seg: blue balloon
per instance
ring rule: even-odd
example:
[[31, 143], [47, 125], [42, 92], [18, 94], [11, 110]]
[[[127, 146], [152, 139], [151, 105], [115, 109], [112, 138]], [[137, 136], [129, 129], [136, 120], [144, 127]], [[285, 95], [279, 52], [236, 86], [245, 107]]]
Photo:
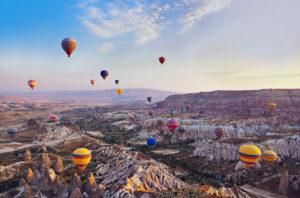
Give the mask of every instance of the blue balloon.
[[17, 129], [9, 129], [6, 131], [10, 134], [14, 134], [18, 133]]
[[180, 108], [181, 113], [184, 113], [185, 108], [183, 107]]
[[186, 132], [186, 128], [184, 126], [180, 126], [178, 129], [178, 131], [182, 133]]
[[175, 114], [175, 110], [171, 109], [170, 111], [170, 115], [173, 116]]
[[100, 74], [104, 80], [105, 79], [106, 79], [109, 74], [110, 73], [106, 70], [102, 70], [100, 73]]
[[147, 100], [150, 104], [152, 100], [152, 97], [147, 97]]
[[157, 140], [154, 138], [149, 138], [147, 141], [147, 145], [150, 146], [155, 146], [157, 144]]
[[119, 80], [115, 80], [115, 82], [118, 86], [119, 83]]

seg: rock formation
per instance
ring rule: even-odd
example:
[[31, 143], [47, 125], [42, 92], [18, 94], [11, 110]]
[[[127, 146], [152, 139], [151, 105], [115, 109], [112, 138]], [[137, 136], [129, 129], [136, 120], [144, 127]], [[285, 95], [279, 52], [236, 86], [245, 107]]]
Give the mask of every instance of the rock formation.
[[43, 167], [48, 167], [49, 169], [52, 165], [52, 163], [51, 159], [50, 159], [48, 154], [42, 154], [42, 163]]
[[29, 184], [31, 184], [34, 178], [34, 174], [31, 169], [32, 168], [28, 168], [28, 173], [26, 178], [26, 182]]
[[55, 172], [58, 173], [62, 173], [64, 169], [62, 157], [61, 156], [57, 156], [57, 159], [55, 163], [54, 162], [54, 167], [53, 167]]
[[283, 170], [280, 177], [279, 189], [278, 190], [282, 192], [285, 192], [288, 188], [289, 184], [289, 180], [288, 173], [289, 173], [288, 169], [283, 169]]
[[30, 161], [31, 159], [31, 154], [29, 150], [26, 150], [24, 156], [24, 161]]

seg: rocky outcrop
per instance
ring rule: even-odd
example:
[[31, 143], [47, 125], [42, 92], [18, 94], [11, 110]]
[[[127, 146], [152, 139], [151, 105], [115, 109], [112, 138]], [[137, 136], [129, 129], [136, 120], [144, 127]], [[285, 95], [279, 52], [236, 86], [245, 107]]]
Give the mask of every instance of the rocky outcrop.
[[48, 141], [60, 139], [65, 139], [69, 137], [73, 134], [75, 133], [72, 130], [67, 127], [63, 126], [57, 126], [55, 127], [49, 127], [47, 130], [46, 135], [47, 133], [46, 138], [46, 142]]
[[34, 175], [31, 169], [32, 168], [28, 168], [28, 173], [26, 178], [26, 182], [29, 184], [31, 184], [34, 178]]
[[289, 171], [286, 169], [284, 169], [281, 174], [280, 178], [279, 189], [277, 189], [281, 192], [283, 192], [287, 191], [289, 184], [289, 174], [288, 176]]
[[77, 174], [78, 173], [75, 173], [72, 179], [71, 185], [73, 188], [77, 188], [81, 189], [82, 187], [82, 182], [80, 178]]
[[28, 129], [36, 130], [40, 129], [40, 127], [36, 120], [32, 119], [30, 119], [29, 121], [28, 119], [27, 126]]
[[29, 150], [26, 150], [24, 156], [24, 161], [30, 161], [31, 159], [31, 154]]
[[49, 169], [52, 165], [52, 163], [51, 159], [50, 159], [48, 154], [42, 154], [42, 163], [43, 167], [48, 167]]
[[63, 161], [61, 156], [57, 156], [57, 159], [55, 163], [54, 162], [54, 167], [53, 168], [56, 173], [62, 173], [64, 170]]
[[82, 198], [82, 196], [81, 192], [79, 188], [77, 188], [73, 189], [73, 191], [71, 193], [70, 197], [68, 198]]

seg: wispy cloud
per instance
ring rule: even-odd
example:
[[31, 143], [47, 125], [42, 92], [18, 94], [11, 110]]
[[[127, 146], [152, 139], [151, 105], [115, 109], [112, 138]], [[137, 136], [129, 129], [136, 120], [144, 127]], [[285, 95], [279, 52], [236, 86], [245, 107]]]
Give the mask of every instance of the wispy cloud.
[[108, 12], [106, 12], [94, 6], [89, 6], [85, 7], [86, 13], [85, 17], [81, 17], [83, 24], [93, 33], [101, 37], [106, 38], [112, 38], [122, 34], [133, 32], [135, 36], [135, 44], [142, 44], [154, 40], [158, 38], [164, 26], [163, 22], [164, 18], [163, 16], [163, 12], [168, 10], [171, 6], [167, 4], [162, 7], [150, 7], [141, 3], [135, 3], [129, 7], [124, 4], [110, 3], [106, 4]]
[[[112, 38], [129, 33], [134, 34], [135, 44], [143, 44], [157, 39], [165, 28], [167, 28], [168, 24], [175, 22], [179, 25], [182, 25], [182, 32], [186, 32], [194, 27], [196, 23], [200, 22], [203, 17], [217, 12], [229, 6], [233, 0], [183, 0], [165, 1], [154, 1], [150, 3], [146, 0], [137, 1], [131, 0], [121, 0], [109, 1], [109, 3], [101, 3], [101, 8], [95, 3], [99, 0], [79, 0], [78, 7], [83, 10], [85, 14], [80, 19], [90, 32], [103, 38]], [[175, 13], [179, 9], [189, 11], [184, 16], [170, 17], [170, 13]]]
[[187, 14], [181, 19], [180, 18], [179, 23], [183, 24], [183, 27], [182, 32], [185, 32], [192, 29], [195, 25], [195, 24], [199, 22], [206, 16], [220, 11], [230, 6], [230, 5], [233, 0], [208, 0], [204, 1], [198, 0], [182, 0], [188, 5], [194, 4], [196, 7], [194, 8]]
[[115, 44], [111, 42], [106, 42], [102, 44], [101, 45], [98, 49], [97, 48], [98, 52], [103, 53], [107, 53], [113, 51], [115, 48]]

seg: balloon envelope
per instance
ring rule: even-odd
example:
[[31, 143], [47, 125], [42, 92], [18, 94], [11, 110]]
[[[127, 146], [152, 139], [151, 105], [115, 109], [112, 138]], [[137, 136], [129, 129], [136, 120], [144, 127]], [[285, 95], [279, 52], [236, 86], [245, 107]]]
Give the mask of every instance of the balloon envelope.
[[175, 110], [171, 109], [170, 111], [170, 115], [173, 116], [175, 114]]
[[118, 90], [117, 88], [117, 92], [120, 96], [123, 92], [123, 91], [120, 87]]
[[7, 130], [8, 133], [12, 135], [13, 134], [19, 133], [18, 132], [18, 130], [14, 128], [11, 128]]
[[149, 116], [152, 116], [153, 114], [153, 112], [151, 110], [148, 112]]
[[184, 126], [180, 126], [178, 129], [178, 131], [182, 133], [186, 132], [186, 128]]
[[119, 85], [117, 84], [119, 84], [119, 80], [115, 80], [115, 84]]
[[90, 161], [91, 159], [91, 153], [88, 149], [84, 148], [79, 148], [75, 150], [72, 154], [72, 159], [75, 164], [76, 164], [79, 169], [84, 170]]
[[155, 146], [157, 144], [157, 140], [154, 138], [149, 138], [147, 141], [147, 145], [150, 146]]
[[36, 87], [37, 83], [36, 80], [30, 80], [29, 79], [28, 84], [32, 89], [32, 90]]
[[90, 82], [93, 86], [95, 84], [95, 80], [91, 80]]
[[222, 136], [223, 136], [224, 132], [223, 128], [219, 127], [215, 129], [215, 134], [219, 140]]
[[51, 121], [55, 121], [57, 118], [57, 116], [55, 115], [50, 115], [49, 118]]
[[263, 151], [262, 156], [262, 158], [267, 165], [270, 165], [277, 160], [277, 155], [274, 151], [270, 150], [265, 150], [267, 151]]
[[162, 65], [166, 60], [166, 58], [164, 57], [160, 57], [159, 60], [159, 61]]
[[150, 104], [152, 100], [152, 97], [147, 97], [147, 100]]
[[276, 103], [270, 103], [269, 105], [269, 109], [272, 111], [276, 109]]
[[107, 70], [102, 70], [100, 73], [100, 74], [104, 80], [105, 79], [108, 77], [109, 73]]
[[168, 120], [167, 125], [169, 129], [173, 132], [176, 130], [179, 124], [177, 120], [173, 119], [169, 119], [171, 120]]
[[253, 166], [259, 160], [261, 156], [261, 152], [259, 148], [254, 145], [244, 145], [239, 148], [239, 156], [241, 160], [248, 168]]
[[69, 38], [67, 38], [63, 40], [61, 44], [62, 46], [62, 47], [67, 54], [68, 56], [69, 57], [76, 48], [77, 47], [77, 43], [75, 39]]

